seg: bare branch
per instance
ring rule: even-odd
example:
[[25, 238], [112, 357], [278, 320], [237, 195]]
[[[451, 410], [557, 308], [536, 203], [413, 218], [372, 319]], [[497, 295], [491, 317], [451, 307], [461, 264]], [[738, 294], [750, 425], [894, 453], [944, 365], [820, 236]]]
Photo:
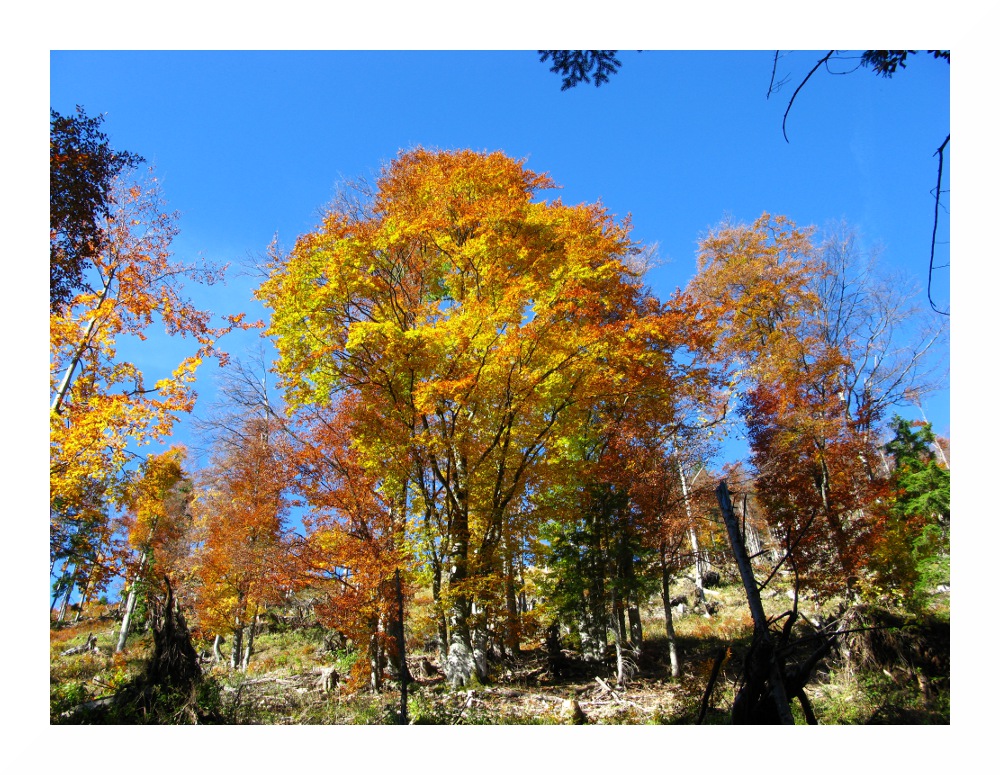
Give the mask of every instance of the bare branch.
[[769, 99], [772, 94], [776, 94], [788, 81], [787, 76], [779, 81], [776, 81], [776, 74], [778, 62], [780, 55], [780, 51], [776, 49], [772, 67], [772, 72], [766, 99]]
[[783, 135], [786, 141], [789, 142], [786, 130], [787, 117], [798, 94], [812, 76], [824, 63], [828, 62], [836, 50], [831, 50], [825, 56], [820, 59], [795, 90], [789, 102], [783, 117], [782, 128]]
[[928, 299], [933, 310], [940, 314], [950, 316], [948, 312], [940, 309], [936, 306], [931, 295], [931, 288], [932, 274], [935, 268], [934, 261], [940, 208], [941, 186], [943, 171], [943, 153], [950, 140], [950, 133], [936, 151], [938, 158], [938, 170], [935, 191], [935, 201], [934, 218], [928, 275], [927, 288]]

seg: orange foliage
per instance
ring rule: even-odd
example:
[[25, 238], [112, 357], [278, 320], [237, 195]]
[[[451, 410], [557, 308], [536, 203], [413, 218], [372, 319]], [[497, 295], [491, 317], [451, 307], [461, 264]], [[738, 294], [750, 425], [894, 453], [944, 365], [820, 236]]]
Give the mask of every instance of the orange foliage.
[[352, 443], [358, 421], [352, 410], [359, 409], [356, 399], [348, 398], [334, 406], [300, 419], [299, 446], [296, 453], [298, 488], [311, 508], [303, 521], [309, 535], [304, 557], [308, 568], [308, 577], [327, 593], [315, 607], [322, 622], [349, 637], [369, 658], [355, 663], [355, 683], [368, 680], [372, 660], [378, 662], [384, 652], [395, 653], [391, 625], [398, 610], [393, 579], [396, 569], [407, 569], [403, 538], [405, 527], [402, 503], [388, 494], [378, 476], [361, 465], [363, 459]]
[[870, 406], [861, 405], [849, 416], [842, 393], [847, 362], [838, 344], [825, 337], [820, 299], [811, 289], [814, 279], [828, 270], [813, 254], [809, 231], [798, 230], [787, 218], [764, 215], [750, 226], [725, 225], [702, 241], [698, 276], [691, 284], [697, 298], [715, 304], [720, 354], [731, 370], [733, 389], [743, 389], [741, 412], [746, 420], [756, 474], [756, 493], [775, 532], [791, 551], [791, 564], [814, 588], [839, 589], [854, 586], [872, 536], [871, 507], [882, 492], [870, 466], [877, 453], [867, 432], [876, 419]]
[[[189, 555], [191, 532], [191, 521], [188, 507], [191, 496], [190, 481], [183, 468], [186, 453], [183, 447], [174, 446], [164, 453], [148, 456], [139, 469], [139, 475], [127, 494], [128, 506], [129, 545], [143, 558], [144, 574], [151, 579], [160, 579], [165, 575], [169, 577], [173, 586], [177, 586], [176, 572]], [[138, 558], [130, 564], [135, 568]]]
[[536, 487], [599, 402], [649, 395], [665, 399], [689, 385], [707, 387], [708, 376], [688, 366], [682, 351], [700, 346], [685, 297], [664, 305], [644, 291], [628, 223], [619, 224], [600, 206], [533, 200], [537, 193], [553, 187], [550, 179], [499, 153], [413, 151], [403, 154], [386, 168], [368, 204], [332, 208], [320, 229], [299, 239], [289, 256], [276, 256], [258, 296], [273, 312], [270, 329], [280, 355], [279, 367], [293, 411], [336, 404], [339, 396], [352, 395], [352, 455], [386, 502], [366, 505], [365, 525], [392, 500], [422, 515], [422, 552], [442, 581], [439, 600], [448, 600], [451, 634], [469, 650], [472, 608], [510, 563], [511, 524], [531, 481]]
[[[130, 459], [127, 447], [132, 441], [141, 445], [169, 435], [177, 412], [190, 411], [195, 400], [192, 386], [198, 366], [204, 357], [226, 358], [215, 346], [217, 339], [235, 327], [246, 327], [240, 314], [220, 326], [211, 326], [210, 313], [198, 310], [182, 294], [182, 280], [213, 283], [222, 273], [173, 261], [168, 248], [176, 233], [175, 216], [163, 212], [155, 180], [146, 185], [133, 181], [118, 180], [109, 200], [115, 203], [112, 212], [102, 218], [100, 250], [91, 255], [83, 289], [50, 315], [50, 512], [55, 540], [84, 522], [92, 544], [107, 558], [109, 547], [99, 533], [111, 530], [106, 513], [115, 505], [123, 505], [122, 473]], [[161, 321], [168, 334], [195, 338], [198, 351], [182, 360], [173, 372], [150, 385], [137, 365], [118, 358], [118, 347], [123, 338], [143, 340], [155, 319]], [[68, 549], [56, 547], [56, 557]]]
[[272, 433], [272, 422], [266, 419], [249, 418], [240, 429], [239, 443], [222, 449], [209, 469], [203, 475], [193, 507], [199, 524], [201, 544], [196, 556], [197, 571], [200, 587], [197, 603], [202, 629], [218, 634], [230, 633], [249, 625], [267, 604], [280, 603], [285, 594], [301, 586], [301, 570], [285, 536], [290, 476], [287, 443], [283, 437]]

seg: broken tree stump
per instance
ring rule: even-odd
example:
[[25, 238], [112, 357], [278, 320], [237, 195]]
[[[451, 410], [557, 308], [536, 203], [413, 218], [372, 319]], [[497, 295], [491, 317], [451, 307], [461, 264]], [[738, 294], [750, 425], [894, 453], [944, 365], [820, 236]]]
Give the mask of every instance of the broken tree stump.
[[721, 480], [716, 489], [716, 495], [727, 529], [733, 554], [737, 564], [746, 594], [754, 625], [753, 643], [745, 661], [743, 683], [733, 704], [732, 718], [733, 724], [748, 724], [769, 723], [794, 724], [787, 697], [781, 661], [775, 651], [773, 640], [761, 600], [758, 587], [733, 508], [725, 480]]
[[91, 633], [84, 644], [64, 650], [60, 655], [63, 656], [73, 655], [97, 650], [97, 643], [95, 635]]

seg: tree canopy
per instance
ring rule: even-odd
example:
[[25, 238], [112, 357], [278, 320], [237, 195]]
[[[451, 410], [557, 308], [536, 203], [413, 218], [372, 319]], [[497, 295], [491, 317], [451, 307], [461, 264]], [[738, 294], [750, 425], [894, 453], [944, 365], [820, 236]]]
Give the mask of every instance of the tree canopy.
[[74, 292], [84, 284], [86, 264], [102, 250], [104, 237], [100, 222], [109, 214], [114, 202], [113, 180], [124, 170], [137, 167], [145, 161], [140, 156], [127, 152], [117, 152], [111, 148], [107, 136], [100, 130], [104, 116], [88, 117], [82, 107], [77, 106], [76, 115], [64, 116], [52, 109], [50, 131], [50, 305], [53, 310], [68, 305]]

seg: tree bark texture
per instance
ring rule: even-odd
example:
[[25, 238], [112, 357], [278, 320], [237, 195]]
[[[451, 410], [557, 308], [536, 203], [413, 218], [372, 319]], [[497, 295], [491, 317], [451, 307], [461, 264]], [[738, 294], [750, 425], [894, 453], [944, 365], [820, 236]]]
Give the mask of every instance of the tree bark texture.
[[694, 571], [697, 601], [696, 605], [701, 604], [706, 616], [710, 616], [704, 591], [703, 564], [694, 519], [686, 477], [683, 466], [678, 457], [677, 465], [688, 524], [688, 530], [694, 561]]
[[404, 602], [400, 572], [399, 568], [396, 568], [394, 576], [396, 597], [396, 641], [398, 656], [402, 666], [400, 673], [400, 724], [408, 724], [407, 696], [408, 684], [412, 679], [406, 661], [404, 622]]
[[121, 652], [125, 647], [131, 624], [132, 617], [137, 603], [137, 582], [133, 581], [128, 594], [125, 611], [118, 640], [115, 649], [116, 652]]
[[743, 583], [754, 624], [753, 642], [745, 664], [745, 681], [734, 702], [732, 715], [734, 723], [771, 723], [794, 724], [785, 689], [781, 665], [774, 652], [774, 646], [757, 585], [732, 505], [726, 482], [722, 480], [717, 487], [716, 495], [728, 532], [732, 549]]
[[670, 571], [666, 561], [666, 553], [665, 546], [661, 543], [660, 553], [662, 580], [662, 597], [664, 610], [670, 662], [671, 676], [676, 679], [680, 674], [676, 635], [672, 618], [672, 611], [670, 603]]
[[116, 646], [116, 652], [121, 652], [125, 647], [138, 597], [139, 582], [146, 562], [146, 556], [144, 552], [140, 557], [138, 565], [129, 588], [125, 612], [122, 622], [120, 634]]

